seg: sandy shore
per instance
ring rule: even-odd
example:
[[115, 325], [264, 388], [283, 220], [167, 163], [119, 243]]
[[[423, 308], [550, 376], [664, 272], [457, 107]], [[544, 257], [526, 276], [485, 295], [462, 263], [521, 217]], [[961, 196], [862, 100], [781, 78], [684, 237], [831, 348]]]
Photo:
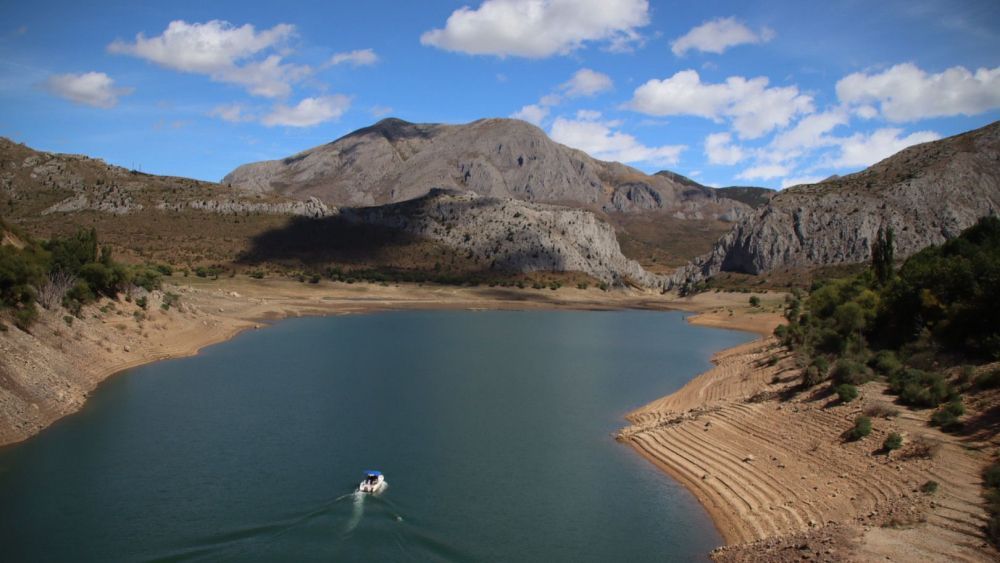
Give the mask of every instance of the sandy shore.
[[[725, 561], [996, 561], [999, 553], [986, 543], [983, 528], [987, 517], [982, 505], [980, 472], [989, 454], [988, 444], [972, 442], [942, 433], [926, 424], [930, 412], [901, 409], [898, 417], [874, 419], [874, 433], [858, 442], [845, 442], [840, 438], [855, 418], [872, 405], [892, 403], [880, 383], [863, 385], [860, 398], [843, 406], [823, 391], [789, 396], [799, 371], [769, 335], [780, 319], [776, 313], [732, 309], [717, 298], [706, 294], [674, 305], [703, 313], [691, 319], [698, 324], [756, 331], [761, 339], [715, 354], [713, 369], [698, 376], [681, 389], [628, 414], [631, 425], [621, 431], [621, 439], [693, 492], [710, 514], [728, 545], [712, 553], [715, 559]], [[885, 437], [892, 431], [901, 433], [907, 442], [903, 449], [888, 455], [880, 451]], [[917, 441], [930, 444], [938, 451], [933, 458], [917, 456]], [[931, 479], [940, 485], [935, 494], [920, 493], [921, 485]]]

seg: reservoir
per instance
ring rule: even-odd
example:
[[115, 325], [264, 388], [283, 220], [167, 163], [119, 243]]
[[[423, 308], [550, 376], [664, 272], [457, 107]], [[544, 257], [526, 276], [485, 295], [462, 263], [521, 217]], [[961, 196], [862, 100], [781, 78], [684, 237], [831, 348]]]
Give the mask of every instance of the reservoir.
[[[290, 319], [206, 349], [196, 356], [156, 363], [115, 375], [97, 389], [82, 410], [23, 443], [0, 450], [0, 560], [19, 561], [700, 561], [722, 540], [693, 496], [613, 437], [630, 410], [673, 391], [709, 366], [712, 353], [751, 340], [752, 334], [691, 326], [680, 312], [621, 311], [404, 311], [361, 315]], [[378, 496], [354, 493], [365, 469], [382, 470], [389, 486]]]

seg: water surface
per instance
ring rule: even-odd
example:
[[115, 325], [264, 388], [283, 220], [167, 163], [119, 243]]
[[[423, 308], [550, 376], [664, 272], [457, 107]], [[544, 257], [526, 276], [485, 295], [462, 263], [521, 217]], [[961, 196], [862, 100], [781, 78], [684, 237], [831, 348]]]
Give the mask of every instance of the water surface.
[[[155, 363], [114, 377], [99, 388], [80, 413], [64, 419], [30, 441], [0, 451], [0, 558], [12, 561], [279, 560], [492, 561], [684, 561], [700, 559], [721, 540], [704, 511], [691, 495], [612, 437], [626, 411], [672, 391], [708, 366], [712, 352], [749, 340], [748, 334], [689, 326], [678, 312], [491, 312], [413, 311], [289, 320], [209, 348], [195, 357]], [[390, 487], [379, 497], [353, 495], [363, 469], [382, 469]]]

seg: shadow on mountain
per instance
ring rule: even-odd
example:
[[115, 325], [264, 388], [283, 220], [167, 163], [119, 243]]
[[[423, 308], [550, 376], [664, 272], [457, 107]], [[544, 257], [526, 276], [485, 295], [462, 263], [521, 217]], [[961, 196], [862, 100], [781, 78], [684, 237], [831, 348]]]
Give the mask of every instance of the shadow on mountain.
[[242, 264], [279, 263], [297, 262], [306, 265], [317, 265], [333, 263], [352, 264], [374, 264], [391, 262], [406, 254], [415, 246], [428, 243], [424, 239], [394, 228], [350, 221], [340, 216], [322, 218], [310, 218], [296, 217], [283, 227], [264, 232], [252, 238], [249, 249], [236, 260]]

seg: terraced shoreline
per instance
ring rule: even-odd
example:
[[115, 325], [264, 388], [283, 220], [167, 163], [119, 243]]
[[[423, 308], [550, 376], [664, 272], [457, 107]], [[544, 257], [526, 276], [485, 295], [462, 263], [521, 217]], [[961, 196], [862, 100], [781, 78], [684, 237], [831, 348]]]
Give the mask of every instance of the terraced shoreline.
[[[987, 519], [983, 506], [980, 473], [987, 457], [986, 444], [966, 442], [927, 426], [927, 412], [900, 410], [899, 417], [875, 420], [873, 434], [857, 442], [845, 442], [841, 437], [861, 412], [874, 405], [892, 403], [879, 382], [863, 386], [860, 398], [843, 406], [823, 391], [790, 394], [797, 381], [794, 360], [778, 348], [774, 337], [766, 337], [716, 354], [714, 368], [700, 375], [680, 390], [627, 414], [632, 425], [622, 430], [619, 438], [693, 492], [709, 512], [728, 545], [713, 552], [714, 559], [726, 561], [801, 560], [994, 561], [1000, 554], [986, 542], [983, 528]], [[879, 450], [886, 436], [895, 430], [905, 437], [905, 448], [887, 455]], [[728, 317], [715, 313], [692, 319], [697, 323], [724, 327]], [[759, 315], [756, 330], [768, 335], [779, 318]], [[932, 459], [919, 455], [917, 442], [928, 444], [938, 451]], [[921, 493], [920, 486], [931, 479], [940, 485], [936, 494]]]

